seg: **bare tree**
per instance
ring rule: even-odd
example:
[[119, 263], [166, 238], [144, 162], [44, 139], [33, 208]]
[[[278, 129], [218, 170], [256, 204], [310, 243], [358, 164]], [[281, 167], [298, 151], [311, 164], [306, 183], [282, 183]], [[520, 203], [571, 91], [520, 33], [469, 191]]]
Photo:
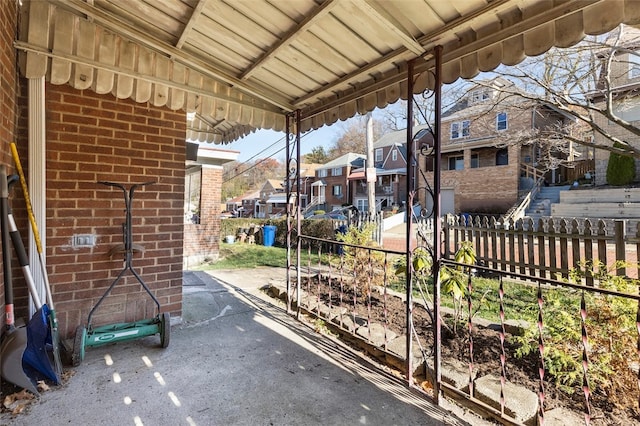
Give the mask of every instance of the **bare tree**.
[[[470, 81], [460, 80], [443, 88], [442, 111], [446, 114], [479, 86], [492, 87], [494, 77], [501, 76], [515, 84], [503, 86], [500, 95], [483, 111], [486, 116], [492, 116], [507, 103], [510, 108], [519, 108], [525, 113], [542, 106], [569, 118], [561, 121], [515, 132], [495, 132], [493, 136], [496, 146], [519, 145], [534, 145], [537, 152], [537, 167], [542, 170], [556, 169], [561, 165], [571, 165], [580, 146], [603, 150], [640, 159], [640, 126], [640, 69], [640, 30], [625, 26], [621, 26], [610, 33], [602, 36], [590, 36], [577, 45], [566, 48], [554, 48], [539, 57], [528, 58], [517, 66], [502, 66], [493, 72], [481, 74], [478, 78]], [[432, 93], [428, 91], [421, 96], [414, 96], [415, 114], [412, 118], [415, 124], [433, 122], [434, 115]], [[406, 100], [385, 108], [384, 120], [387, 128], [398, 130], [406, 127]], [[479, 122], [483, 117], [476, 117]], [[637, 74], [631, 75], [633, 69]]]
[[640, 81], [628, 80], [636, 63], [640, 71], [640, 57], [636, 49], [640, 48], [640, 31], [626, 26], [621, 26], [606, 36], [590, 37], [570, 48], [555, 48], [538, 57], [529, 58], [519, 65], [501, 68], [496, 72], [517, 84], [505, 89], [505, 95], [517, 97], [555, 109], [573, 118], [573, 125], [544, 129], [532, 129], [528, 132], [515, 135], [512, 142], [525, 143], [536, 140], [557, 150], [565, 149], [560, 145], [570, 142], [640, 159], [640, 144], [634, 142], [640, 135], [640, 128], [637, 124], [640, 102]]
[[[366, 116], [358, 116], [345, 122], [342, 126], [342, 135], [337, 138], [328, 150], [328, 160], [332, 160], [350, 152], [363, 154], [365, 153], [366, 131]], [[384, 121], [373, 119], [373, 135], [374, 141], [383, 135], [387, 128], [383, 122]]]
[[285, 173], [284, 165], [274, 158], [270, 158], [258, 159], [252, 162], [244, 163], [233, 162], [225, 164], [223, 167], [222, 200], [241, 195], [247, 191], [259, 189], [267, 179], [284, 179]]

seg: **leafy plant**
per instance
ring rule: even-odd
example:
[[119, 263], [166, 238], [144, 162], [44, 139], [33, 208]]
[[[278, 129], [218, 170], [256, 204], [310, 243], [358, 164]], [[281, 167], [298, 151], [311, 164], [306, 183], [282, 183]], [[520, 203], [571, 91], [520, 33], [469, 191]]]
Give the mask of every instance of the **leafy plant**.
[[351, 271], [355, 280], [356, 288], [364, 293], [368, 293], [372, 286], [383, 285], [385, 276], [384, 255], [379, 251], [375, 250], [377, 243], [371, 238], [376, 225], [373, 223], [368, 223], [361, 227], [351, 226], [348, 228], [346, 233], [338, 233], [335, 239], [346, 244], [343, 248], [343, 266]]
[[[471, 241], [462, 241], [454, 256], [455, 261], [469, 266], [458, 265], [454, 267], [447, 265], [442, 265], [439, 270], [440, 285], [441, 293], [452, 297], [454, 308], [454, 327], [452, 331], [455, 334], [457, 330], [456, 326], [459, 322], [463, 315], [462, 304], [466, 291], [469, 268], [476, 263], [476, 254]], [[433, 315], [429, 306], [433, 301], [430, 293], [428, 289], [433, 283], [433, 264], [432, 257], [428, 250], [421, 248], [417, 248], [413, 253], [412, 258], [413, 276], [418, 288], [426, 303], [427, 311], [433, 321]], [[402, 257], [397, 260], [395, 264], [395, 273], [397, 276], [406, 275], [406, 257]], [[447, 326], [444, 320], [442, 323]]]
[[320, 334], [327, 335], [334, 335], [323, 320], [318, 318], [314, 321], [313, 326], [314, 324], [314, 331]]
[[[627, 407], [637, 404], [637, 378], [631, 367], [630, 363], [637, 358], [636, 346], [637, 342], [636, 313], [638, 304], [634, 299], [585, 291], [572, 291], [573, 301], [569, 304], [566, 297], [560, 294], [563, 290], [555, 289], [544, 292], [544, 326], [543, 330], [545, 367], [550, 377], [560, 388], [569, 393], [581, 389], [583, 373], [582, 359], [583, 349], [579, 298], [584, 297], [586, 318], [585, 324], [588, 338], [587, 350], [589, 383], [592, 393], [596, 391], [607, 396], [609, 401], [619, 406]], [[618, 261], [609, 268], [599, 262], [595, 264], [585, 263], [571, 272], [570, 281], [580, 284], [587, 273], [597, 278], [599, 288], [626, 294], [638, 294], [639, 280], [615, 275], [615, 270], [626, 264]], [[515, 355], [521, 357], [538, 352], [538, 326], [534, 325], [521, 336], [514, 336], [515, 342], [520, 345]]]

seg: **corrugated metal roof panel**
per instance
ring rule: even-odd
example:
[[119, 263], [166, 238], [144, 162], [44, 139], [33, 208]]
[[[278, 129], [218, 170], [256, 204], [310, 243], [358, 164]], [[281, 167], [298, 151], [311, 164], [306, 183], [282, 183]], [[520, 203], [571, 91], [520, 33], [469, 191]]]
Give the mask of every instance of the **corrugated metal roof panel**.
[[189, 124], [188, 137], [199, 141], [230, 142], [260, 127], [284, 132], [286, 114], [300, 108], [302, 132], [384, 106], [406, 97], [406, 62], [415, 59], [416, 94], [432, 86], [433, 50], [436, 45], [443, 48], [443, 81], [447, 83], [495, 68], [500, 64], [515, 64], [528, 55], [538, 55], [553, 46], [570, 46], [589, 34], [603, 34], [622, 22], [632, 24], [640, 23], [640, 2], [629, 0], [415, 0], [395, 1], [373, 0], [298, 0], [294, 1], [172, 0], [71, 0], [45, 1], [26, 1], [25, 26], [15, 46], [27, 54], [22, 71], [27, 78], [45, 75], [51, 82], [100, 92], [196, 113], [196, 119]]

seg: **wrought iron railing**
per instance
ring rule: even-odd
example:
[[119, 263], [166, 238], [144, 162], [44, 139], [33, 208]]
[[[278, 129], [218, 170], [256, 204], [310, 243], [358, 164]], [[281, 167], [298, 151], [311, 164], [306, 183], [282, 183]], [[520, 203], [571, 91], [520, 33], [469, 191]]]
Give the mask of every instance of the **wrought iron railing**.
[[[640, 316], [640, 299], [637, 280], [616, 276], [613, 268], [609, 275], [602, 273], [588, 286], [584, 274], [575, 273], [572, 281], [551, 279], [475, 265], [471, 266], [442, 258], [440, 268], [458, 271], [463, 278], [463, 295], [456, 301], [443, 282], [441, 313], [436, 316], [433, 307], [433, 275], [414, 269], [410, 311], [413, 320], [407, 327], [407, 296], [406, 274], [402, 273], [405, 253], [300, 235], [299, 243], [306, 260], [299, 267], [301, 278], [298, 285], [292, 284], [288, 295], [292, 309], [310, 316], [377, 360], [406, 373], [408, 366], [412, 381], [430, 397], [436, 389], [505, 422], [517, 424], [541, 423], [550, 409], [562, 406], [569, 415], [588, 423], [597, 412], [600, 417], [613, 400], [632, 409], [640, 396], [637, 385], [639, 363], [637, 345], [640, 341], [636, 321]], [[442, 366], [439, 376], [434, 371], [435, 353], [442, 355]], [[442, 338], [436, 339], [435, 327], [441, 328]], [[615, 366], [615, 371], [606, 371], [608, 365]], [[555, 402], [549, 404], [550, 394]]]

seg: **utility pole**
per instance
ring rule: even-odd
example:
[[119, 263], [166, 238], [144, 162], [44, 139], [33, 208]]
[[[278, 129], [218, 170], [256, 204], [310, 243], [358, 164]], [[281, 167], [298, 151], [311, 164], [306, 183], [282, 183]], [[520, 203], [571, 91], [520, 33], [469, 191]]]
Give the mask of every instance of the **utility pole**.
[[372, 113], [367, 113], [366, 132], [366, 146], [367, 150], [366, 169], [367, 189], [368, 199], [368, 209], [371, 217], [375, 216], [376, 210], [375, 195], [376, 173], [376, 169], [374, 161], [373, 138], [373, 128]]

